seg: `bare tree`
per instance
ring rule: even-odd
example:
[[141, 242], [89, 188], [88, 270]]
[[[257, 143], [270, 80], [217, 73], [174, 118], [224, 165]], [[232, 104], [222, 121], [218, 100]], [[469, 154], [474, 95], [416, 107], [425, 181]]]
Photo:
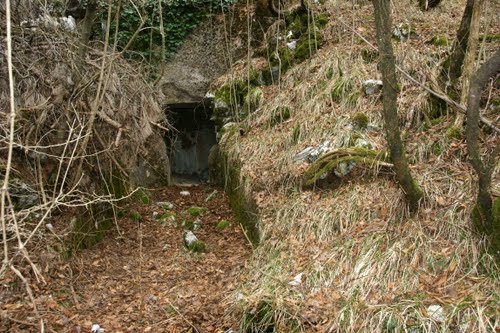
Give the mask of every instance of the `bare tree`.
[[479, 187], [476, 208], [479, 226], [481, 230], [490, 236], [494, 253], [500, 252], [500, 227], [498, 217], [494, 218], [491, 189], [492, 176], [492, 172], [500, 152], [500, 146], [498, 141], [488, 155], [482, 159], [479, 144], [479, 136], [480, 132], [479, 127], [480, 105], [481, 93], [484, 88], [491, 79], [500, 74], [500, 51], [497, 51], [491, 58], [482, 65], [472, 77], [470, 87], [468, 99], [466, 135], [468, 153], [471, 163], [475, 170], [478, 176], [478, 183]]
[[380, 68], [382, 73], [383, 83], [383, 113], [385, 125], [387, 142], [390, 150], [391, 159], [394, 165], [397, 180], [404, 191], [411, 210], [416, 210], [420, 200], [424, 193], [412, 177], [406, 157], [404, 145], [401, 139], [399, 127], [399, 120], [397, 112], [397, 82], [395, 60], [391, 38], [392, 19], [390, 13], [390, 0], [373, 0], [375, 12], [375, 18], [377, 34], [377, 40], [380, 56]]

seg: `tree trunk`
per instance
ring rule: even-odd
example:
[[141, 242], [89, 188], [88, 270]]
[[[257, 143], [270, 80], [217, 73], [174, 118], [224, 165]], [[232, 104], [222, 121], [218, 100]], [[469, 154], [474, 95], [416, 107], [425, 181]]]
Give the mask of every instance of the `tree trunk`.
[[470, 24], [468, 40], [467, 45], [467, 49], [464, 57], [462, 69], [462, 79], [461, 96], [460, 103], [464, 105], [467, 101], [467, 98], [469, 90], [469, 82], [475, 70], [475, 64], [479, 38], [480, 22], [482, 7], [484, 0], [476, 0], [474, 6]]
[[395, 59], [392, 46], [391, 35], [392, 19], [390, 13], [390, 0], [373, 0], [377, 34], [377, 40], [380, 56], [380, 68], [382, 73], [383, 83], [383, 113], [385, 125], [387, 142], [390, 150], [391, 159], [394, 165], [397, 180], [404, 191], [411, 210], [415, 211], [418, 207], [419, 202], [423, 195], [422, 191], [418, 185], [412, 177], [406, 157], [403, 143], [401, 139], [399, 127], [399, 120], [397, 112], [397, 80], [395, 66]]
[[454, 100], [458, 95], [455, 89], [458, 81], [462, 74], [462, 68], [467, 50], [470, 30], [474, 9], [478, 0], [467, 0], [467, 2], [458, 32], [450, 54], [444, 63], [440, 75], [440, 85], [444, 88], [446, 93], [451, 93], [451, 96]]
[[493, 208], [491, 190], [491, 183], [492, 171], [500, 151], [500, 145], [496, 145], [491, 153], [483, 160], [481, 156], [479, 144], [479, 125], [481, 92], [487, 84], [489, 80], [500, 73], [500, 51], [497, 51], [489, 60], [482, 65], [472, 78], [469, 91], [467, 110], [467, 121], [466, 132], [467, 148], [470, 161], [478, 176], [479, 180], [479, 188], [476, 207], [479, 225], [478, 226], [480, 230], [489, 234], [492, 240], [493, 249], [495, 253], [500, 250], [500, 227], [493, 215]]
[[87, 6], [85, 16], [82, 23], [82, 30], [80, 42], [77, 53], [77, 70], [76, 77], [78, 82], [81, 77], [81, 73], [83, 69], [83, 65], [85, 61], [85, 57], [87, 52], [88, 46], [92, 32], [92, 28], [95, 18], [97, 14], [98, 5], [97, 0], [89, 0]]

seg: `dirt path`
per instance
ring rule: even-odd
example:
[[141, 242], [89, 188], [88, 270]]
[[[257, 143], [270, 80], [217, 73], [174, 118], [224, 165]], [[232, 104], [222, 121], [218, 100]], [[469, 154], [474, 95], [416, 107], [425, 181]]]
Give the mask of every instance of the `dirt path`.
[[[101, 243], [90, 249], [81, 252], [48, 277], [48, 285], [36, 292], [43, 295], [36, 300], [50, 332], [89, 332], [92, 324], [98, 323], [106, 332], [224, 332], [232, 327], [230, 316], [225, 316], [225, 299], [238, 284], [243, 268], [251, 250], [240, 227], [235, 223], [226, 198], [220, 188], [207, 186], [171, 187], [154, 194], [154, 200], [150, 205], [140, 204], [129, 207], [125, 216], [119, 220], [122, 236], [114, 229]], [[201, 216], [202, 227], [194, 232], [199, 239], [206, 243], [206, 253], [199, 254], [187, 251], [183, 245], [184, 230], [182, 220], [191, 216], [184, 211], [193, 206], [207, 207], [208, 211]], [[155, 203], [161, 201], [172, 202], [177, 221], [154, 219], [153, 212], [166, 213], [165, 209], [159, 208]], [[10, 323], [9, 332], [27, 332], [28, 328], [19, 323]], [[216, 226], [222, 220], [232, 221], [229, 227], [221, 231]], [[209, 202], [205, 199], [216, 190], [217, 194]], [[190, 196], [180, 196], [179, 191], [190, 191]], [[142, 222], [137, 222], [135, 211], [142, 217]]]

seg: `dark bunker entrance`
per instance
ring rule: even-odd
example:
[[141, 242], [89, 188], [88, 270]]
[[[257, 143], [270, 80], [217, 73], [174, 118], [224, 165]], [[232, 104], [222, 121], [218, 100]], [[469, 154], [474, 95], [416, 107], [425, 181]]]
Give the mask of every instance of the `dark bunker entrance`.
[[210, 119], [212, 115], [212, 107], [210, 101], [205, 100], [198, 103], [193, 103], [173, 104], [167, 105], [170, 120], [176, 132], [166, 137], [171, 165], [172, 177], [174, 182], [178, 182], [183, 180], [200, 181], [208, 181], [209, 172], [208, 159], [210, 150], [216, 143], [216, 131], [214, 122]]

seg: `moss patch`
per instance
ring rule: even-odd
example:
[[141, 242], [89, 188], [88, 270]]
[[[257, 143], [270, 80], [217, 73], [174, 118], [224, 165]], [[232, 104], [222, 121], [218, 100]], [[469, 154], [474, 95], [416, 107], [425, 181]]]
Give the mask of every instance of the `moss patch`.
[[222, 231], [226, 229], [230, 225], [230, 221], [226, 220], [221, 220], [217, 225], [217, 227], [216, 225], [217, 230]]
[[203, 241], [197, 240], [195, 241], [194, 241], [189, 244], [185, 243], [185, 248], [189, 250], [190, 251], [198, 253], [205, 252], [206, 250], [206, 245]]
[[203, 207], [196, 207], [194, 206], [187, 209], [186, 212], [192, 216], [197, 217], [195, 216], [199, 216], [207, 212], [208, 210], [207, 208]]
[[357, 113], [351, 117], [351, 123], [355, 130], [365, 130], [367, 127], [369, 122], [368, 118], [365, 113], [359, 112]]

